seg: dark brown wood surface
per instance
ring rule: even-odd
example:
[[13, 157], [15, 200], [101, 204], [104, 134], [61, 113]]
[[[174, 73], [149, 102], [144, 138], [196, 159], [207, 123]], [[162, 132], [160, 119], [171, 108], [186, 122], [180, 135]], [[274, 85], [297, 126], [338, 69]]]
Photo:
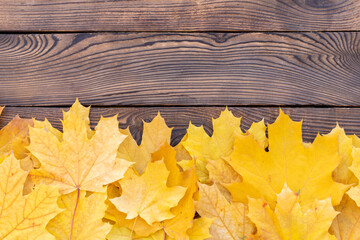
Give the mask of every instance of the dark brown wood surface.
[[[142, 127], [142, 119], [149, 122], [156, 116], [159, 110], [166, 121], [169, 127], [174, 127], [172, 138], [172, 144], [178, 143], [185, 134], [190, 120], [194, 124], [198, 126], [203, 124], [206, 131], [211, 135], [212, 129], [212, 118], [217, 118], [225, 107], [160, 107], [98, 108], [91, 108], [90, 114], [91, 126], [95, 127], [101, 116], [109, 117], [118, 114], [121, 129], [129, 126], [132, 133], [138, 141], [141, 139]], [[292, 119], [298, 121], [303, 120], [303, 137], [304, 141], [311, 142], [318, 133], [325, 134], [335, 127], [337, 122], [344, 128], [347, 134], [355, 134], [360, 135], [360, 108], [281, 108], [285, 113], [289, 114]], [[6, 107], [3, 112], [0, 118], [0, 127], [4, 126], [18, 113], [20, 117], [27, 118], [34, 117], [39, 120], [43, 120], [46, 117], [56, 128], [61, 129], [62, 110], [66, 110], [69, 108], [45, 107]], [[252, 122], [259, 121], [264, 118], [265, 123], [273, 123], [278, 115], [279, 108], [268, 107], [264, 108], [244, 107], [230, 107], [230, 109], [236, 117], [242, 117], [242, 129], [245, 130], [249, 128]]]
[[309, 106], [313, 105], [334, 106], [360, 106], [360, 32], [279, 33], [270, 32], [268, 33], [109, 33], [49, 34], [0, 34], [0, 104], [10, 106], [70, 106], [77, 96], [85, 104], [108, 106], [217, 106], [223, 105], [234, 106]]
[[360, 30], [360, 1], [356, 0], [237, 0], [139, 0], [124, 1], [92, 0], [81, 1], [67, 0], [33, 0], [29, 1], [19, 0], [1, 0], [0, 5], [0, 31], [65, 31], [69, 32], [80, 31], [343, 31]]

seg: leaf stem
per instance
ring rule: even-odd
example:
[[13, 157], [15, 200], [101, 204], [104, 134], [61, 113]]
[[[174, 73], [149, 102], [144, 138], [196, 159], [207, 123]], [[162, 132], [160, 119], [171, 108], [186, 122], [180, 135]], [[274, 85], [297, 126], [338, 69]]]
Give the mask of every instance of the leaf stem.
[[77, 188], [77, 197], [75, 206], [72, 218], [71, 224], [71, 228], [70, 233], [69, 240], [72, 240], [72, 238], [74, 223], [75, 216], [77, 209], [78, 205], [80, 196], [80, 190], [81, 189]]

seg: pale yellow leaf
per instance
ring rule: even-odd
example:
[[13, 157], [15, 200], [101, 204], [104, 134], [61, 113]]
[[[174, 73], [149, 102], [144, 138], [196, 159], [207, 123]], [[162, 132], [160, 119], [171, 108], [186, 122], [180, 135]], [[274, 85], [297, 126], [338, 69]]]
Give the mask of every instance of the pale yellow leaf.
[[35, 157], [42, 163], [40, 169], [31, 170], [30, 175], [35, 182], [45, 181], [46, 183], [59, 186], [61, 193], [66, 194], [79, 189], [98, 192], [104, 191], [103, 185], [105, 185], [120, 179], [131, 164], [130, 162], [120, 159], [116, 159], [117, 150], [119, 145], [126, 136], [122, 134], [118, 131], [118, 123], [116, 116], [109, 118], [101, 118], [96, 128], [96, 132], [92, 134], [89, 124], [88, 115], [89, 109], [82, 106], [77, 100], [69, 111], [64, 113], [62, 141], [59, 141], [58, 135], [54, 134], [46, 128], [30, 128], [30, 135], [31, 142], [28, 148]]
[[215, 218], [215, 219], [210, 228], [210, 233], [215, 239], [220, 240], [239, 240], [244, 239], [255, 232], [255, 228], [247, 216], [247, 206], [241, 203], [237, 202], [228, 202], [218, 189], [215, 184], [211, 186], [204, 184], [199, 184], [200, 194], [200, 200], [196, 205], [196, 209], [199, 214], [203, 217], [211, 218]]
[[352, 199], [345, 194], [342, 201], [339, 205], [334, 208], [341, 213], [337, 215], [332, 224], [329, 232], [334, 235], [335, 235], [338, 240], [356, 240], [360, 239], [360, 209]]
[[265, 240], [287, 240], [296, 239], [307, 240], [332, 239], [328, 231], [328, 230], [333, 220], [338, 213], [333, 209], [330, 198], [323, 200], [315, 200], [310, 204], [308, 208], [302, 208], [299, 203], [299, 197], [297, 193], [294, 193], [285, 185], [282, 191], [277, 196], [277, 204], [274, 212], [266, 201], [259, 199], [249, 199], [249, 217], [255, 224], [257, 228], [257, 233]]
[[105, 200], [107, 195], [103, 193], [91, 193], [87, 196], [86, 191], [78, 190], [77, 191], [61, 196], [58, 201], [59, 206], [64, 210], [51, 220], [46, 227], [49, 232], [54, 235], [57, 240], [65, 240], [80, 239], [93, 240], [104, 239], [111, 229], [111, 225], [102, 221], [106, 208]]
[[208, 218], [204, 216], [196, 219], [194, 219], [194, 223], [192, 228], [187, 231], [190, 240], [202, 240], [207, 239], [212, 237], [209, 231], [211, 225], [215, 219], [216, 218]]
[[139, 176], [136, 172], [131, 169], [126, 173], [124, 178], [119, 181], [122, 189], [122, 195], [119, 197], [111, 199], [110, 200], [116, 207], [120, 211], [127, 214], [127, 219], [133, 219], [139, 216], [143, 218], [149, 225], [175, 216], [170, 211], [171, 208], [177, 205], [180, 200], [185, 194], [186, 188], [178, 186], [172, 187], [170, 188], [166, 185], [169, 172], [162, 161], [149, 162], [143, 175]]
[[25, 196], [22, 195], [23, 188], [27, 173], [20, 168], [20, 164], [13, 154], [5, 158], [6, 159], [0, 165], [0, 239], [12, 240], [25, 239], [44, 239], [43, 237], [46, 232], [45, 227], [49, 220], [57, 214], [60, 210], [57, 206], [56, 201], [59, 195], [59, 191], [56, 187], [48, 186], [42, 184], [38, 186], [29, 194]]

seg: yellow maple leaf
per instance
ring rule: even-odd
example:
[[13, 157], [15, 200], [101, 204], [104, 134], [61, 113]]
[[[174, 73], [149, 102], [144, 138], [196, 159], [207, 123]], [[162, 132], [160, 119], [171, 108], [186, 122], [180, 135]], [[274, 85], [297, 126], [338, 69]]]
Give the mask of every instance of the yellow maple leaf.
[[[358, 180], [359, 182], [360, 180], [360, 148], [354, 148], [352, 152], [353, 161], [351, 166], [350, 169], [354, 174]], [[351, 187], [351, 188], [347, 193], [356, 203], [360, 208], [360, 185], [355, 185], [357, 186]]]
[[195, 214], [194, 197], [198, 190], [197, 182], [197, 178], [194, 166], [193, 168], [189, 169], [182, 173], [178, 183], [177, 186], [181, 186], [186, 188], [186, 192], [179, 202], [178, 205], [172, 208], [171, 212], [174, 216], [173, 218], [167, 219], [158, 224], [161, 226], [161, 227], [169, 236], [178, 240], [188, 240], [189, 238], [187, 231], [189, 229], [193, 226], [193, 219]]
[[181, 142], [185, 148], [196, 161], [197, 173], [201, 183], [209, 182], [209, 173], [207, 167], [206, 167], [209, 160], [222, 161], [232, 153], [235, 137], [236, 135], [246, 135], [250, 134], [265, 148], [267, 141], [265, 133], [266, 128], [263, 120], [258, 123], [254, 123], [246, 133], [243, 133], [240, 128], [240, 124], [241, 118], [234, 117], [234, 115], [226, 108], [217, 119], [213, 119], [213, 133], [211, 137], [207, 135], [203, 127], [204, 126], [197, 127], [190, 123], [185, 137]]
[[358, 136], [354, 135], [349, 135], [351, 136], [347, 136], [350, 137], [352, 139], [352, 143], [354, 147], [359, 148], [360, 148], [360, 138]]
[[301, 192], [299, 200], [301, 204], [306, 204], [310, 202], [314, 199], [324, 199], [331, 197], [334, 205], [338, 205], [340, 202], [344, 193], [350, 186], [335, 182], [332, 178], [332, 172], [340, 164], [340, 157], [338, 151], [338, 140], [336, 134], [331, 134], [323, 136], [318, 135], [314, 141], [310, 146], [305, 147], [302, 141], [301, 122], [294, 122], [285, 114], [280, 110], [279, 116], [275, 122], [268, 127], [269, 143], [269, 152], [265, 151], [251, 135], [246, 136], [238, 135], [234, 146], [234, 150], [231, 156], [225, 160], [242, 176], [244, 182], [238, 183], [233, 183], [226, 186], [231, 193], [235, 201], [247, 202], [247, 196], [254, 198], [264, 198], [273, 206], [276, 200], [276, 194], [280, 192], [285, 182], [295, 192]]
[[119, 149], [118, 147], [117, 157], [134, 163], [133, 167], [136, 169], [139, 174], [142, 174], [148, 162], [151, 161], [151, 153], [148, 152], [146, 148], [137, 145], [136, 141], [133, 138], [129, 130], [129, 128], [125, 129], [120, 129], [120, 133], [127, 135], [127, 136], [124, 141], [120, 144]]
[[[155, 224], [149, 225], [145, 220], [140, 217], [133, 219], [126, 219], [126, 213], [121, 212], [111, 203], [111, 199], [118, 197], [120, 197], [122, 192], [120, 184], [118, 182], [108, 185], [108, 192], [107, 190], [108, 199], [105, 201], [108, 206], [105, 213], [105, 218], [116, 223], [113, 227], [111, 232], [110, 236], [113, 237], [120, 234], [126, 236], [128, 240], [132, 236], [135, 238], [141, 237], [145, 237], [150, 235], [162, 228], [159, 224]], [[127, 232], [125, 228], [129, 230], [127, 236], [126, 234]]]
[[64, 112], [63, 129], [61, 141], [59, 139], [59, 134], [55, 134], [46, 128], [30, 128], [30, 135], [31, 142], [28, 148], [33, 155], [42, 163], [40, 169], [31, 170], [30, 175], [35, 182], [44, 181], [47, 183], [59, 186], [61, 194], [66, 194], [79, 189], [90, 191], [99, 192], [105, 191], [102, 186], [120, 179], [131, 164], [130, 162], [120, 159], [116, 159], [117, 150], [119, 145], [126, 136], [122, 134], [118, 131], [118, 123], [116, 116], [109, 118], [101, 118], [94, 132], [90, 129], [88, 116], [89, 114], [89, 108], [83, 107], [77, 100], [68, 112]]
[[165, 231], [164, 230], [160, 230], [155, 233], [147, 237], [141, 238], [138, 239], [141, 240], [175, 240], [175, 239], [168, 236], [167, 235]]
[[189, 235], [189, 239], [192, 240], [202, 240], [207, 239], [212, 237], [209, 231], [211, 225], [215, 219], [216, 218], [199, 217], [201, 218], [194, 219], [194, 222], [193, 227], [188, 230], [187, 233]]
[[348, 136], [345, 133], [344, 129], [342, 128], [337, 124], [336, 127], [327, 135], [333, 135], [337, 136], [339, 147], [340, 162], [338, 167], [333, 171], [333, 179], [338, 182], [345, 184], [348, 184], [357, 183], [357, 180], [353, 173], [351, 172], [349, 168], [352, 164], [353, 160], [353, 150], [354, 148], [352, 139]]
[[13, 151], [16, 158], [18, 159], [22, 159], [28, 156], [30, 154], [26, 148], [27, 145], [29, 145], [29, 126], [33, 126], [33, 121], [30, 119], [22, 119], [18, 116], [14, 117], [5, 127], [0, 130], [0, 155], [6, 155]]
[[45, 227], [49, 220], [57, 214], [60, 210], [57, 206], [56, 202], [59, 195], [59, 190], [55, 187], [41, 184], [34, 189], [33, 192], [23, 197], [22, 192], [27, 173], [20, 168], [20, 164], [13, 154], [4, 159], [0, 166], [0, 239], [12, 240], [23, 239], [44, 239], [46, 236], [46, 232]]
[[[350, 183], [357, 184], [359, 180], [355, 177], [354, 173], [360, 176], [358, 169], [359, 166], [360, 152], [358, 148], [354, 148], [354, 141], [358, 140], [356, 136], [350, 137], [346, 136], [344, 130], [337, 125], [330, 134], [338, 134], [339, 148], [339, 152], [341, 159], [339, 166], [333, 173], [333, 177], [336, 181], [349, 184]], [[334, 234], [338, 239], [345, 240], [354, 240], [360, 238], [360, 209], [352, 199], [346, 194], [345, 194], [339, 205], [334, 208], [341, 213], [334, 219], [334, 220], [330, 230], [330, 233]], [[348, 192], [355, 200], [358, 187], [354, 187]]]
[[[193, 197], [197, 192], [197, 179], [194, 167], [183, 172], [180, 172], [178, 165], [177, 167], [176, 153], [175, 149], [170, 146], [166, 141], [157, 151], [151, 154], [151, 162], [163, 161], [166, 168], [169, 172], [166, 185], [168, 187], [181, 186], [186, 188], [186, 192], [177, 205], [169, 210], [175, 217], [159, 222], [155, 222], [151, 225], [147, 224], [141, 217], [134, 219], [125, 219], [127, 215], [117, 210], [110, 202], [107, 212], [108, 213], [107, 218], [117, 222], [118, 227], [112, 232], [119, 232], [119, 227], [126, 227], [133, 230], [135, 237], [143, 237], [148, 236], [154, 233], [159, 229], [163, 229], [168, 235], [178, 239], [189, 239], [185, 231], [192, 226], [193, 218], [195, 214], [194, 203]], [[116, 196], [116, 191], [119, 191], [114, 184], [107, 187], [110, 191], [109, 199], [121, 196]]]
[[78, 190], [77, 191], [61, 196], [58, 201], [59, 206], [64, 210], [55, 217], [47, 224], [46, 228], [50, 233], [54, 235], [57, 240], [85, 239], [92, 240], [104, 239], [107, 234], [111, 229], [111, 225], [102, 221], [105, 213], [106, 207], [105, 201], [107, 196], [103, 193], [87, 193], [86, 191]]
[[144, 128], [143, 129], [142, 140], [141, 145], [150, 153], [152, 153], [158, 150], [165, 142], [169, 144], [170, 144], [170, 140], [171, 136], [172, 128], [167, 127], [164, 118], [161, 117], [160, 112], [158, 112], [157, 116], [149, 123], [143, 121]]
[[119, 180], [122, 190], [121, 196], [109, 200], [116, 206], [116, 208], [120, 211], [127, 214], [126, 219], [133, 219], [139, 216], [151, 225], [155, 222], [159, 222], [174, 217], [174, 214], [169, 210], [173, 207], [176, 206], [185, 193], [186, 188], [180, 186], [168, 187], [166, 185], [169, 172], [162, 161], [158, 161], [154, 162], [149, 162], [144, 173], [140, 177], [131, 167], [126, 173], [123, 179]]
[[123, 144], [121, 144], [118, 150], [118, 157], [122, 158], [135, 163], [134, 166], [136, 170], [139, 174], [143, 173], [147, 165], [151, 160], [151, 154], [157, 151], [166, 143], [170, 144], [170, 140], [171, 136], [172, 128], [169, 128], [166, 124], [164, 119], [161, 116], [159, 112], [158, 115], [149, 123], [143, 121], [143, 128], [142, 141], [139, 147], [136, 142], [132, 137], [130, 133], [129, 129], [119, 130], [124, 134], [128, 135]]
[[329, 231], [331, 234], [335, 235], [337, 239], [342, 240], [356, 240], [360, 239], [360, 208], [356, 204], [350, 197], [345, 194], [339, 206], [335, 206], [335, 210], [341, 212], [336, 217], [333, 222]]
[[122, 226], [118, 224], [115, 224], [112, 228], [110, 232], [107, 234], [106, 239], [109, 240], [129, 240], [134, 239], [130, 237], [132, 234], [130, 229], [126, 227]]
[[208, 170], [209, 174], [209, 178], [213, 183], [217, 183], [219, 189], [224, 196], [227, 200], [231, 201], [232, 198], [230, 193], [229, 192], [223, 185], [224, 184], [226, 185], [238, 182], [242, 182], [242, 177], [226, 162], [222, 160], [213, 160], [209, 159], [207, 163], [206, 168]]
[[196, 209], [199, 214], [203, 217], [211, 218], [215, 218], [215, 219], [210, 228], [210, 233], [215, 239], [228, 240], [235, 240], [246, 239], [246, 237], [254, 233], [255, 229], [253, 225], [247, 216], [247, 206], [239, 202], [228, 202], [218, 189], [216, 185], [209, 186], [205, 184], [199, 184], [200, 198], [196, 205]]
[[174, 186], [181, 185], [183, 181], [183, 176], [180, 172], [180, 170], [178, 166], [177, 167], [176, 152], [175, 150], [169, 143], [165, 142], [159, 149], [151, 154], [151, 161], [153, 162], [161, 160], [163, 160], [164, 163], [168, 171], [170, 172], [168, 177], [167, 184], [170, 187]]
[[255, 224], [257, 228], [257, 233], [265, 240], [282, 240], [299, 239], [304, 240], [333, 239], [328, 232], [330, 226], [337, 213], [332, 206], [330, 198], [323, 200], [315, 200], [307, 208], [302, 208], [299, 203], [299, 197], [297, 193], [293, 193], [286, 184], [282, 190], [277, 196], [277, 204], [274, 212], [266, 201], [259, 199], [255, 199], [249, 198], [249, 217]]

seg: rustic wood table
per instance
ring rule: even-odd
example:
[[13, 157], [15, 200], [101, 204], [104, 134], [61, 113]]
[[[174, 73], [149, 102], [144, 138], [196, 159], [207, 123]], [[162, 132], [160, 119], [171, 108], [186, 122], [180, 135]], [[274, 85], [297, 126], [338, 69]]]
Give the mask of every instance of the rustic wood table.
[[304, 140], [311, 141], [318, 132], [326, 133], [338, 123], [350, 134], [360, 134], [360, 0], [250, 0], [123, 0], [119, 1], [97, 0], [76, 1], [70, 0], [0, 0], [0, 105], [6, 105], [0, 125], [4, 125], [16, 114], [25, 117], [47, 118], [60, 129], [62, 110], [68, 108], [77, 96], [84, 105], [92, 105], [91, 119], [95, 122], [103, 115], [108, 116], [119, 113], [121, 128], [130, 125], [133, 133], [140, 139], [143, 119], [150, 120], [160, 111], [170, 127], [175, 127], [172, 140], [174, 144], [183, 137], [190, 119], [195, 125], [204, 124], [207, 131], [211, 132], [211, 117], [217, 117], [224, 106], [229, 106], [236, 116], [243, 116], [243, 129], [248, 128], [251, 122], [265, 118], [265, 122], [274, 122], [280, 106], [296, 120], [304, 119]]

